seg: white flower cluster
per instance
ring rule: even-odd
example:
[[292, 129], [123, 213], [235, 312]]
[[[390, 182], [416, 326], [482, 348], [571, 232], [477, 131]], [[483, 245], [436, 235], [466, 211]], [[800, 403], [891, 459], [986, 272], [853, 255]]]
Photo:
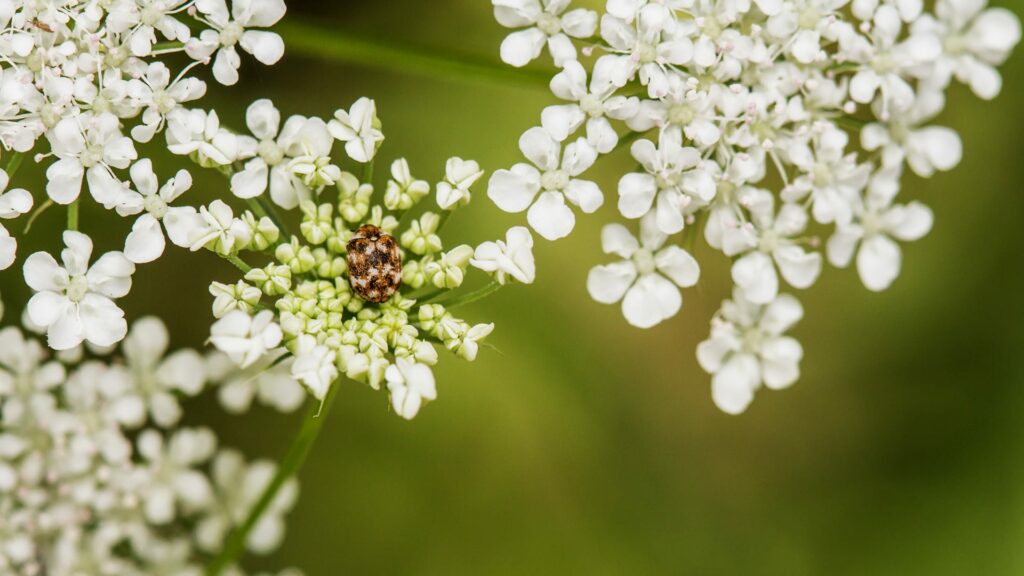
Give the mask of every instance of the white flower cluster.
[[[168, 335], [161, 321], [146, 317], [134, 323], [116, 358], [107, 353], [89, 354], [81, 348], [54, 356], [34, 338], [13, 326], [0, 331], [0, 573], [12, 575], [200, 575], [208, 558], [220, 549], [227, 533], [245, 518], [275, 473], [275, 465], [267, 460], [248, 461], [237, 451], [218, 447], [214, 433], [205, 428], [180, 427], [181, 401], [215, 385], [227, 391], [245, 376], [227, 369], [219, 352], [207, 358], [190, 349], [168, 353]], [[284, 517], [296, 500], [298, 488], [293, 478], [277, 496], [246, 541], [249, 551], [268, 554], [284, 539]]]
[[[224, 138], [219, 135], [216, 116], [183, 107], [205, 95], [206, 83], [189, 75], [197, 65], [212, 63], [213, 77], [223, 85], [237, 82], [241, 48], [265, 64], [274, 64], [283, 56], [283, 41], [277, 34], [263, 29], [280, 21], [286, 10], [284, 0], [234, 0], [229, 8], [225, 0], [118, 0], [102, 2], [12, 0], [4, 3], [0, 15], [4, 28], [0, 51], [4, 65], [0, 71], [0, 143], [5, 151], [14, 151], [0, 175], [0, 218], [12, 219], [38, 208], [33, 216], [55, 204], [68, 206], [68, 230], [62, 266], [46, 253], [33, 254], [25, 263], [26, 282], [38, 293], [31, 307], [32, 322], [48, 328], [50, 346], [69, 350], [83, 341], [99, 346], [108, 346], [124, 338], [128, 326], [114, 300], [128, 294], [135, 265], [153, 261], [165, 250], [164, 228], [173, 243], [186, 244], [181, 223], [196, 212], [192, 207], [170, 205], [192, 186], [190, 174], [183, 170], [165, 182], [158, 179], [148, 158], [140, 158], [136, 144], [149, 142], [159, 132], [166, 132], [168, 147], [178, 153], [224, 160]], [[90, 266], [92, 241], [78, 230], [78, 205], [84, 183], [94, 201], [135, 222], [122, 250], [104, 254]], [[24, 189], [6, 189], [24, 154], [33, 152], [36, 163], [46, 163], [46, 189], [35, 196]], [[17, 238], [0, 225], [0, 270], [9, 267], [15, 260]], [[192, 61], [175, 73], [161, 58], [185, 53]]]
[[[244, 277], [234, 283], [212, 283], [214, 323], [210, 341], [244, 369], [273, 365], [288, 357], [291, 375], [321, 402], [341, 375], [377, 389], [386, 388], [395, 412], [406, 419], [414, 417], [423, 403], [437, 397], [431, 366], [439, 360], [435, 345], [441, 345], [465, 360], [475, 360], [481, 340], [493, 330], [493, 324], [471, 324], [452, 315], [450, 308], [483, 295], [510, 281], [529, 283], [534, 280], [533, 239], [527, 228], [515, 227], [501, 240], [446, 248], [439, 234], [453, 211], [471, 201], [470, 188], [484, 173], [476, 162], [453, 157], [447, 162], [444, 178], [433, 187], [436, 208], [414, 211], [433, 192], [430, 183], [413, 177], [406, 159], [396, 159], [377, 202], [371, 176], [374, 157], [384, 138], [373, 100], [362, 98], [327, 121], [316, 117], [292, 116], [285, 121], [270, 100], [257, 100], [247, 109], [246, 124], [252, 135], [240, 135], [215, 126], [216, 118], [198, 111], [193, 129], [180, 133], [172, 118], [169, 137], [201, 165], [217, 169], [229, 177], [234, 195], [250, 201], [250, 209], [238, 214], [220, 199], [180, 217], [174, 230], [191, 250], [206, 248], [235, 263]], [[393, 238], [397, 262], [374, 261], [369, 273], [381, 278], [401, 266], [401, 282], [377, 304], [360, 294], [349, 271], [350, 239], [366, 224]], [[458, 295], [470, 265], [494, 276], [492, 282], [475, 292]], [[365, 165], [362, 179], [336, 165], [331, 151], [339, 141], [350, 159]], [[278, 208], [296, 212], [300, 222], [295, 235], [287, 230], [288, 214], [277, 215]], [[251, 391], [225, 394], [243, 405], [255, 393]]]
[[1002, 89], [998, 69], [1022, 37], [1019, 21], [1008, 9], [986, 8], [986, 0], [936, 0], [933, 13], [926, 13], [923, 0], [607, 0], [604, 13], [568, 8], [569, 0], [492, 0], [498, 23], [516, 30], [501, 45], [502, 60], [519, 67], [538, 57], [546, 43], [559, 70], [549, 83], [554, 96], [566, 102], [543, 109], [540, 127], [528, 129], [518, 142], [527, 161], [492, 174], [487, 194], [503, 211], [526, 212], [529, 225], [548, 241], [563, 238], [575, 227], [575, 209], [590, 215], [603, 205], [604, 193], [583, 175], [601, 156], [627, 146], [639, 166], [617, 182], [617, 208], [625, 219], [639, 221], [639, 241], [620, 224], [607, 225], [601, 237], [604, 251], [623, 260], [593, 269], [587, 282], [591, 295], [601, 303], [621, 302], [624, 317], [634, 326], [649, 327], [678, 313], [683, 302], [679, 289], [696, 284], [700, 273], [696, 259], [669, 239], [681, 233], [681, 243], [690, 247], [702, 228], [705, 243], [733, 260], [732, 275], [736, 290], [714, 320], [712, 335], [698, 354], [702, 366], [714, 375], [713, 400], [726, 412], [742, 413], [759, 387], [782, 388], [797, 381], [802, 350], [798, 342], [780, 335], [802, 315], [794, 298], [780, 293], [780, 281], [799, 290], [813, 285], [825, 260], [840, 268], [854, 261], [864, 286], [877, 292], [890, 286], [901, 270], [901, 243], [921, 239], [932, 227], [933, 213], [921, 202], [897, 200], [906, 168], [921, 178], [954, 168], [962, 158], [962, 141], [953, 129], [928, 124], [944, 109], [946, 88], [956, 79], [984, 99], [994, 98]]

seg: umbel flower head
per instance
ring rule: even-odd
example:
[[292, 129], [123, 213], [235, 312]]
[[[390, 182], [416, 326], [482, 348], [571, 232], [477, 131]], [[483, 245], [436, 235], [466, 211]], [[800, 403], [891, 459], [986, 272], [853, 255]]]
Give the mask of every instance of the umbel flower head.
[[586, 172], [604, 156], [627, 148], [637, 166], [618, 178], [616, 204], [622, 219], [639, 223], [639, 240], [621, 223], [607, 225], [600, 236], [603, 250], [622, 259], [593, 269], [587, 279], [588, 292], [600, 303], [618, 303], [628, 323], [647, 329], [677, 314], [682, 306], [681, 290], [697, 283], [698, 237], [730, 259], [735, 291], [713, 321], [712, 338], [698, 352], [703, 367], [713, 374], [712, 398], [727, 413], [743, 412], [761, 384], [774, 389], [794, 383], [802, 351], [796, 341], [779, 336], [788, 326], [758, 324], [781, 309], [799, 309], [785, 288], [806, 289], [815, 284], [825, 262], [843, 268], [853, 261], [866, 288], [880, 292], [894, 283], [902, 267], [901, 243], [919, 240], [930, 231], [934, 216], [921, 200], [899, 198], [905, 168], [925, 179], [955, 168], [962, 158], [962, 142], [954, 129], [929, 124], [944, 109], [946, 91], [955, 79], [986, 100], [997, 96], [1003, 84], [998, 70], [1021, 39], [1021, 24], [1010, 10], [986, 7], [986, 0], [940, 0], [927, 4], [918, 0], [606, 0], [603, 13], [570, 6], [569, 0], [492, 0], [496, 21], [515, 30], [501, 43], [500, 56], [509, 65], [521, 66], [537, 57], [546, 44], [556, 65], [549, 87], [559, 102], [544, 109], [518, 142], [527, 161], [493, 172], [486, 193], [501, 210], [526, 213], [526, 222], [543, 238], [554, 241], [572, 233], [578, 213], [590, 214], [603, 204], [606, 187], [588, 179]]
[[[215, 434], [207, 428], [178, 426], [182, 411], [179, 402], [210, 387], [230, 386], [236, 372], [207, 370], [203, 358], [193, 350], [168, 351], [166, 327], [152, 316], [133, 324], [121, 350], [87, 357], [81, 353], [52, 355], [43, 344], [13, 325], [0, 329], [0, 411], [3, 415], [0, 450], [0, 573], [14, 575], [65, 574], [199, 574], [213, 551], [219, 550], [228, 531], [237, 526], [256, 502], [274, 475], [275, 464], [262, 460], [248, 460], [239, 452], [219, 446]], [[284, 517], [294, 505], [298, 485], [292, 478], [276, 496], [245, 543], [249, 551], [265, 554], [276, 549], [284, 538]]]
[[[379, 187], [338, 166], [333, 153], [337, 140], [350, 160], [372, 166], [383, 135], [373, 100], [361, 99], [348, 111], [340, 110], [330, 122], [314, 117], [291, 116], [278, 131], [281, 115], [269, 100], [258, 100], [249, 107], [246, 120], [253, 136], [237, 134], [218, 127], [197, 137], [217, 144], [209, 154], [192, 147], [181, 149], [202, 166], [212, 166], [229, 177], [234, 194], [248, 201], [250, 209], [239, 212], [220, 199], [176, 216], [171, 240], [193, 250], [208, 249], [236, 264], [241, 277], [210, 284], [215, 318], [209, 341], [244, 370], [286, 362], [292, 377], [322, 402], [338, 380], [347, 378], [387, 392], [396, 413], [409, 419], [438, 394], [430, 367], [438, 362], [438, 346], [468, 360], [476, 359], [480, 343], [493, 329], [493, 323], [472, 324], [454, 315], [453, 309], [513, 281], [527, 283], [534, 281], [533, 239], [527, 228], [513, 227], [502, 239], [478, 245], [446, 245], [441, 234], [450, 215], [471, 199], [470, 187], [483, 173], [475, 161], [450, 158], [433, 195], [429, 182], [415, 178], [406, 159], [394, 159], [387, 183]], [[475, 290], [465, 290], [471, 266], [493, 277]], [[298, 229], [289, 229], [278, 209], [295, 211]], [[214, 151], [235, 150], [229, 162], [221, 162]], [[436, 199], [436, 207], [424, 206], [426, 199]], [[178, 119], [168, 119], [172, 131]]]

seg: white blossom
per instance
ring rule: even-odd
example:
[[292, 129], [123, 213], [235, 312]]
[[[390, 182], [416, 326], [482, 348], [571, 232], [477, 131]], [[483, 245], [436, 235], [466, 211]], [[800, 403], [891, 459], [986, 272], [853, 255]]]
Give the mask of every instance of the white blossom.
[[599, 16], [593, 11], [580, 8], [566, 11], [571, 0], [492, 0], [496, 20], [505, 27], [519, 29], [506, 37], [501, 46], [501, 59], [508, 64], [519, 67], [524, 66], [538, 57], [546, 43], [556, 66], [561, 66], [576, 59], [577, 52], [570, 38], [587, 39], [595, 34]]
[[788, 295], [781, 295], [766, 305], [757, 305], [746, 299], [741, 289], [736, 288], [732, 300], [725, 301], [712, 323], [711, 336], [697, 347], [697, 357], [703, 369], [713, 375], [712, 398], [719, 408], [728, 414], [738, 414], [746, 410], [756, 392], [762, 385], [775, 390], [785, 388], [793, 384], [799, 377], [799, 364], [803, 355], [803, 349], [798, 341], [784, 334], [803, 317], [803, 308], [796, 299]]
[[195, 6], [205, 18], [205, 23], [212, 27], [187, 41], [186, 50], [189, 56], [197, 60], [207, 62], [213, 60], [213, 74], [217, 81], [225, 85], [234, 85], [238, 80], [238, 71], [240, 60], [236, 45], [262, 63], [268, 65], [275, 64], [284, 54], [284, 43], [280, 36], [273, 32], [255, 29], [271, 27], [283, 17], [286, 11], [285, 0], [233, 0], [230, 13], [225, 0], [196, 0]]
[[437, 395], [435, 382], [433, 374], [429, 367], [409, 359], [400, 357], [386, 370], [385, 377], [393, 408], [398, 415], [408, 420], [415, 417], [425, 401], [435, 400]]
[[547, 240], [554, 240], [567, 236], [574, 227], [576, 217], [566, 204], [566, 199], [585, 213], [593, 213], [604, 203], [603, 193], [594, 182], [577, 178], [597, 160], [597, 150], [583, 137], [564, 147], [542, 128], [531, 128], [519, 139], [520, 150], [533, 164], [520, 163], [507, 170], [498, 170], [491, 176], [488, 186], [488, 195], [501, 210], [516, 213], [528, 209], [527, 218], [531, 227]]
[[641, 221], [639, 240], [620, 224], [605, 225], [601, 235], [604, 253], [620, 256], [623, 260], [593, 268], [588, 275], [587, 286], [590, 295], [598, 302], [611, 304], [621, 301], [622, 314], [630, 324], [640, 328], [649, 328], [677, 314], [683, 303], [680, 288], [695, 286], [700, 276], [700, 268], [693, 256], [679, 246], [665, 245], [668, 236], [659, 231], [652, 217], [648, 216]]
[[536, 268], [532, 250], [533, 246], [533, 240], [529, 230], [524, 227], [514, 227], [507, 230], [505, 241], [499, 240], [480, 244], [476, 249], [473, 258], [469, 261], [474, 267], [494, 275], [495, 280], [501, 284], [505, 284], [511, 279], [528, 284], [534, 281], [536, 273]]
[[251, 366], [280, 344], [282, 337], [281, 327], [274, 321], [274, 315], [269, 311], [262, 311], [253, 316], [241, 311], [237, 310], [229, 313], [217, 321], [211, 328], [210, 342], [220, 350], [226, 354], [242, 368]]
[[26, 282], [36, 293], [28, 303], [28, 313], [34, 323], [46, 329], [50, 346], [58, 350], [67, 350], [85, 341], [98, 346], [109, 346], [121, 340], [128, 333], [123, 311], [112, 300], [128, 295], [135, 266], [120, 252], [108, 252], [90, 266], [93, 244], [89, 237], [78, 232], [66, 231], [63, 236], [66, 247], [62, 254], [63, 267], [52, 256], [44, 252], [33, 253], [25, 262], [24, 273]]

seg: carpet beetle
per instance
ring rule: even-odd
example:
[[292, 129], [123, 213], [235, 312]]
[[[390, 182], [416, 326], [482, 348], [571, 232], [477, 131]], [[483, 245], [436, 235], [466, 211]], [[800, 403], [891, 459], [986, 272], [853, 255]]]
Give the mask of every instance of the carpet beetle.
[[346, 245], [350, 287], [364, 300], [375, 303], [380, 303], [389, 299], [398, 289], [401, 283], [402, 271], [401, 257], [396, 239], [375, 226], [367, 224], [360, 227]]

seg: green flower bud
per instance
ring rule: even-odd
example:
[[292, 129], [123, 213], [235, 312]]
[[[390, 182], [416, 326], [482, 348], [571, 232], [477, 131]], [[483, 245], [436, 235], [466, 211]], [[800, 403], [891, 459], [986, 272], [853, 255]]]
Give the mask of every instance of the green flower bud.
[[335, 233], [333, 222], [333, 206], [327, 203], [318, 205], [307, 200], [300, 203], [300, 207], [303, 217], [300, 227], [300, 231], [305, 239], [312, 245], [318, 245], [322, 244]]
[[430, 185], [426, 181], [414, 179], [411, 175], [407, 160], [399, 159], [393, 162], [391, 167], [392, 179], [388, 181], [384, 197], [384, 205], [390, 210], [408, 210], [423, 198], [430, 193]]
[[309, 246], [300, 245], [298, 238], [292, 237], [291, 241], [286, 244], [280, 244], [275, 251], [275, 258], [282, 264], [288, 266], [293, 274], [303, 274], [312, 270], [316, 263], [311, 250]]
[[342, 172], [337, 182], [337, 187], [339, 194], [338, 212], [342, 219], [349, 223], [359, 224], [363, 222], [370, 209], [370, 201], [374, 190], [371, 184], [360, 184], [357, 178], [349, 172]]
[[435, 233], [440, 222], [440, 216], [432, 212], [426, 212], [419, 219], [412, 222], [409, 229], [402, 234], [400, 240], [402, 245], [415, 254], [420, 255], [439, 252], [443, 249], [440, 237]]
[[291, 271], [289, 267], [282, 265], [277, 265], [272, 263], [262, 268], [254, 268], [245, 274], [245, 279], [252, 282], [262, 290], [267, 296], [278, 296], [287, 293], [291, 287]]

